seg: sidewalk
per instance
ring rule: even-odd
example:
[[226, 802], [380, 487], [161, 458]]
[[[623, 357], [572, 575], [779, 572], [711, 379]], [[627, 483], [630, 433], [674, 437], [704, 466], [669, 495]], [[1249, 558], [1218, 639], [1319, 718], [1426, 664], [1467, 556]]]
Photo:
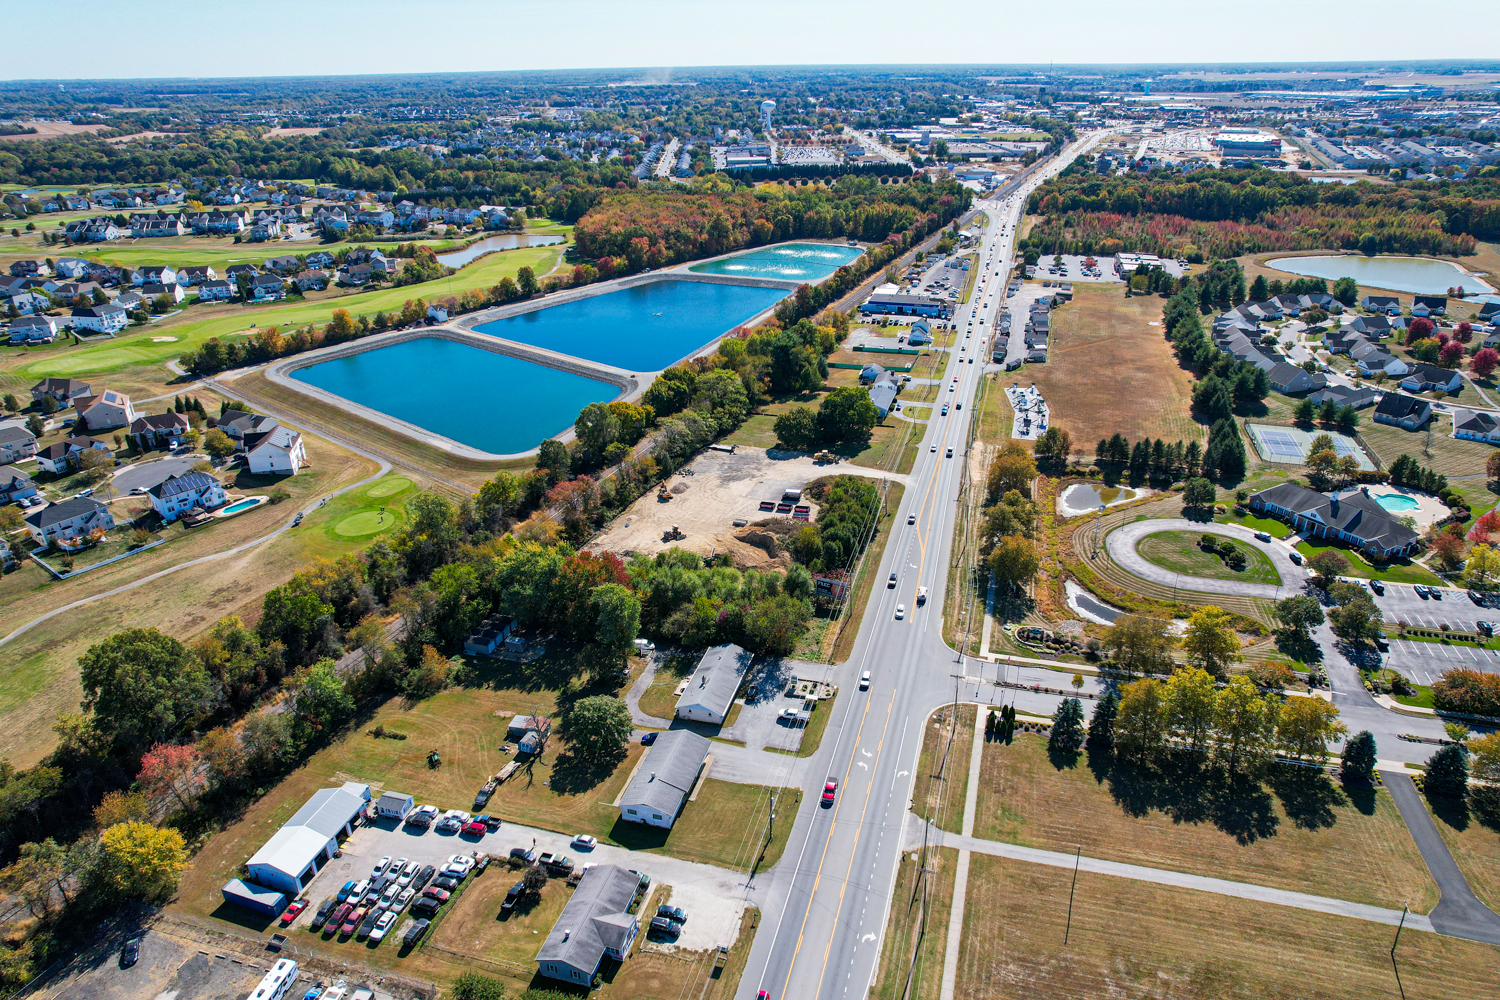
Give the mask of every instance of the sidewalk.
[[[967, 883], [971, 857], [971, 850], [960, 847], [958, 856], [945, 952], [940, 1000], [954, 1000], [957, 972], [961, 946]], [[972, 838], [976, 812], [985, 728], [983, 720], [990, 710], [987, 706], [977, 706], [962, 824], [962, 837]]]

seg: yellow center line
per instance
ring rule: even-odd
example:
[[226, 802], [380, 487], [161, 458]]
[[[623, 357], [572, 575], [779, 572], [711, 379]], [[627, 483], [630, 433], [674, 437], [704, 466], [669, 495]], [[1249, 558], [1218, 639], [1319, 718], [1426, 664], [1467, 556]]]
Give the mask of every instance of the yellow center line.
[[[788, 967], [787, 978], [788, 986], [792, 981], [792, 975], [804, 938], [806, 925], [811, 913], [814, 898], [819, 887], [824, 862], [833, 838], [833, 832], [837, 825], [838, 817], [844, 800], [840, 798], [834, 808], [833, 823], [825, 840], [825, 846], [819, 861], [817, 874], [811, 890], [791, 962]], [[857, 750], [859, 736], [862, 732], [873, 700], [867, 699], [854, 745]], [[852, 769], [854, 757], [851, 753], [850, 763], [846, 768], [843, 781], [847, 783], [848, 775]], [[894, 691], [890, 705], [894, 706]]]

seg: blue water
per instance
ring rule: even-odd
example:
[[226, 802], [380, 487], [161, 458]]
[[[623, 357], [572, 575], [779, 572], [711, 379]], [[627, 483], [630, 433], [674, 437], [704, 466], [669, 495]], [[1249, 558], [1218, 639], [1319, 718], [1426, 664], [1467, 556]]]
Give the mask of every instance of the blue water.
[[220, 513], [234, 513], [257, 505], [262, 501], [252, 498], [239, 501], [223, 509]]
[[1375, 496], [1377, 503], [1383, 508], [1388, 511], [1400, 513], [1419, 509], [1420, 505], [1415, 499], [1401, 494], [1386, 494]]
[[1436, 259], [1415, 257], [1342, 255], [1338, 256], [1312, 256], [1274, 259], [1267, 262], [1267, 266], [1284, 272], [1334, 281], [1344, 276], [1353, 277], [1361, 286], [1427, 295], [1445, 295], [1450, 287], [1463, 287], [1468, 294], [1494, 292], [1487, 283], [1464, 272], [1452, 263]]
[[862, 254], [862, 248], [829, 244], [803, 244], [793, 243], [764, 248], [735, 256], [690, 267], [691, 272], [746, 277], [758, 277], [817, 282], [834, 273], [838, 267], [851, 263]]
[[667, 367], [779, 301], [787, 294], [786, 290], [669, 279], [628, 288], [541, 309], [474, 327], [479, 332], [622, 368], [633, 373], [656, 371]]
[[475, 448], [495, 454], [522, 453], [570, 426], [581, 409], [591, 403], [611, 401], [619, 392], [613, 385], [440, 338], [423, 337], [320, 363], [292, 372], [290, 377]]
[[460, 268], [488, 253], [527, 247], [554, 245], [563, 242], [563, 237], [559, 236], [515, 234], [507, 234], [485, 238], [460, 250], [436, 255], [436, 259], [442, 264], [449, 267]]

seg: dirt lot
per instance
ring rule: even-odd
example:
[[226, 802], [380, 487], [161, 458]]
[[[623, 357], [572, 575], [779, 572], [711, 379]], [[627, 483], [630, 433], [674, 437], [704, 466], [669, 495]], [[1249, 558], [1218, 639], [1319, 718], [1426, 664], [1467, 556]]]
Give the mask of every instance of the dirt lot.
[[0, 136], [0, 141], [10, 142], [32, 140], [40, 140], [83, 133], [94, 133], [111, 128], [105, 124], [89, 124], [79, 125], [68, 122], [46, 121], [17, 121], [12, 124], [36, 129], [36, 133]]
[[[642, 496], [614, 523], [590, 542], [588, 547], [621, 553], [634, 552], [653, 554], [674, 546], [703, 554], [728, 551], [741, 567], [785, 566], [790, 558], [783, 554], [773, 559], [765, 549], [738, 539], [732, 521], [740, 517], [751, 523], [778, 515], [758, 509], [762, 500], [779, 500], [785, 489], [802, 488], [809, 480], [832, 474], [876, 475], [851, 464], [819, 465], [806, 456], [778, 457], [784, 453], [742, 446], [732, 454], [707, 450], [691, 463], [692, 476], [677, 475], [668, 480], [675, 497], [669, 502], [660, 501], [654, 491]], [[686, 539], [663, 542], [663, 534], [677, 524], [686, 535]], [[812, 517], [816, 518], [817, 506], [808, 501]]]

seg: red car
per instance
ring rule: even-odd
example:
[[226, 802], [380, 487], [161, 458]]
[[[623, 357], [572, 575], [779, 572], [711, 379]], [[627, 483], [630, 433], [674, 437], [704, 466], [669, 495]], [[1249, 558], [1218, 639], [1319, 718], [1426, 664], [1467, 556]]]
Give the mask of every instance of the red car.
[[302, 911], [305, 910], [308, 904], [307, 900], [299, 899], [290, 903], [280, 918], [280, 924], [284, 927], [289, 926]]
[[323, 929], [325, 934], [332, 934], [336, 932], [349, 914], [354, 908], [352, 904], [346, 902], [339, 905], [325, 924]]
[[368, 908], [361, 906], [351, 911], [339, 929], [340, 934], [349, 935], [354, 934], [368, 912]]
[[433, 899], [440, 903], [445, 902], [449, 899], [451, 894], [448, 890], [434, 886], [423, 890], [422, 896]]
[[479, 836], [483, 836], [488, 830], [482, 821], [476, 820], [465, 825], [462, 829], [462, 833], [466, 835]]
[[822, 796], [822, 804], [825, 806], [831, 805], [834, 801], [839, 782], [831, 776], [826, 783]]

